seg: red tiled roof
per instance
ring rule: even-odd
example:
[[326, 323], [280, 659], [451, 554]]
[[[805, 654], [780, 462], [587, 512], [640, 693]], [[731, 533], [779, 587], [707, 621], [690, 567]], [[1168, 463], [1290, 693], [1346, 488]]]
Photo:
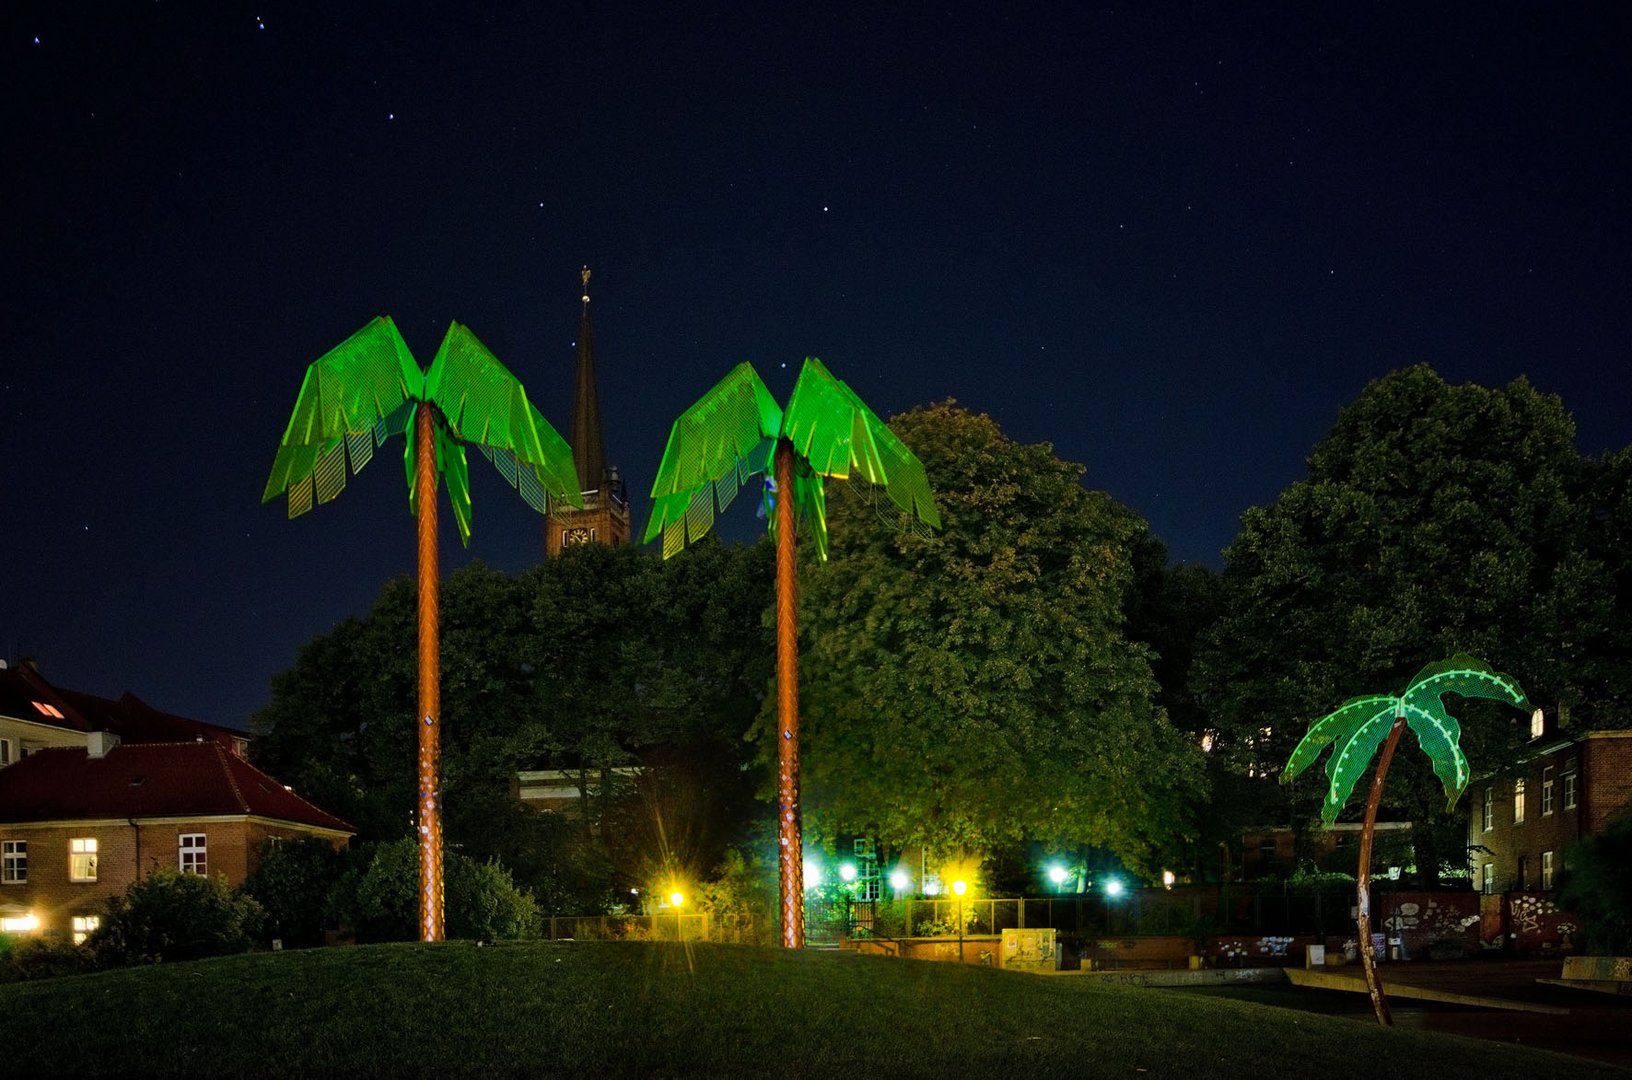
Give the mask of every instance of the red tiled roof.
[[120, 744], [99, 759], [78, 748], [44, 748], [0, 771], [0, 822], [15, 823], [66, 820], [183, 816], [252, 815], [355, 834], [355, 828], [294, 794], [271, 777], [211, 740], [180, 743]]
[[[115, 732], [124, 744], [191, 741], [201, 736], [220, 743], [230, 749], [235, 739], [250, 739], [250, 733], [157, 710], [128, 691], [116, 700], [54, 686], [35, 670], [25, 667], [0, 669], [0, 714], [77, 731], [100, 730]], [[55, 708], [61, 717], [40, 710], [39, 705]]]

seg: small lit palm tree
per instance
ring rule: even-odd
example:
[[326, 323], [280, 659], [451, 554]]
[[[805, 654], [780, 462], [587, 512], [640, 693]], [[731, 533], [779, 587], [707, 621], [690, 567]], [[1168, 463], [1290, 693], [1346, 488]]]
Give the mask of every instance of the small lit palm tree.
[[654, 507], [643, 541], [662, 535], [665, 559], [706, 534], [743, 484], [755, 473], [772, 474], [766, 490], [772, 507], [767, 522], [777, 545], [777, 621], [779, 877], [783, 946], [802, 948], [804, 934], [802, 841], [799, 802], [796, 606], [794, 533], [796, 514], [808, 524], [819, 559], [826, 561], [827, 541], [824, 478], [844, 479], [856, 472], [884, 491], [907, 523], [920, 522], [939, 528], [940, 521], [922, 464], [854, 392], [814, 358], [807, 358], [784, 413], [749, 364], [741, 363], [675, 422], [652, 491]]
[[420, 936], [425, 941], [441, 940], [443, 933], [442, 848], [439, 797], [440, 660], [438, 642], [439, 578], [436, 495], [438, 476], [445, 477], [461, 540], [468, 545], [471, 511], [465, 443], [475, 444], [534, 510], [546, 514], [551, 498], [582, 506], [569, 446], [530, 404], [521, 385], [466, 327], [452, 323], [427, 373], [419, 368], [390, 317], [378, 317], [309, 367], [263, 495], [263, 503], [285, 493], [291, 519], [336, 497], [345, 486], [348, 462], [352, 473], [358, 472], [389, 437], [414, 429], [405, 451], [410, 510], [418, 521], [418, 799]]
[[1373, 695], [1351, 698], [1337, 710], [1315, 721], [1293, 752], [1279, 780], [1285, 785], [1316, 761], [1328, 746], [1334, 747], [1325, 769], [1331, 783], [1322, 808], [1322, 823], [1331, 827], [1381, 743], [1382, 749], [1366, 802], [1357, 876], [1357, 917], [1363, 969], [1379, 1024], [1391, 1024], [1387, 1001], [1375, 967], [1369, 900], [1370, 861], [1376, 815], [1383, 785], [1396, 747], [1406, 726], [1416, 734], [1420, 748], [1427, 754], [1447, 796], [1447, 810], [1453, 808], [1469, 782], [1469, 764], [1460, 747], [1461, 725], [1444, 707], [1442, 696], [1447, 693], [1497, 700], [1528, 711], [1526, 696], [1513, 678], [1464, 653], [1425, 666], [1399, 696]]

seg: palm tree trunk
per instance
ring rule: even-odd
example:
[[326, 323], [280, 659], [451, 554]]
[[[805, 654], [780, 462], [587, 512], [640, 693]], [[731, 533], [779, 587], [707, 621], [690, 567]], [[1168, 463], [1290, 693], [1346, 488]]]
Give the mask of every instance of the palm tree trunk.
[[440, 660], [439, 655], [439, 568], [437, 522], [437, 481], [432, 404], [422, 401], [416, 410], [415, 451], [415, 489], [418, 535], [418, 753], [419, 909], [420, 940], [437, 941], [443, 940], [443, 857], [439, 805]]
[[779, 439], [775, 452], [777, 551], [777, 625], [779, 876], [783, 947], [802, 948], [804, 941], [804, 899], [801, 820], [798, 796], [798, 669], [796, 623], [795, 521], [793, 491], [793, 446], [787, 439]]
[[1357, 918], [1362, 966], [1376, 1016], [1380, 1025], [1391, 1026], [1392, 1021], [1386, 997], [1376, 969], [1371, 926], [1370, 903], [1370, 870], [1375, 821], [1385, 778], [1397, 745], [1406, 726], [1403, 711], [1397, 714], [1378, 761], [1367, 800], [1360, 846], [1357, 879]]

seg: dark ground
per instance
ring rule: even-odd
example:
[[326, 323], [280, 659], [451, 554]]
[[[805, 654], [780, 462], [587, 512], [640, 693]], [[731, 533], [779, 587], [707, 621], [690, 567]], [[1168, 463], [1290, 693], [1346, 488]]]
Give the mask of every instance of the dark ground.
[[[1382, 964], [1379, 969], [1386, 994], [1391, 982], [1456, 993], [1569, 1008], [1569, 1015], [1554, 1015], [1416, 1000], [1400, 996], [1388, 997], [1395, 1025], [1518, 1044], [1632, 1067], [1632, 999], [1538, 983], [1539, 978], [1559, 978], [1563, 964], [1558, 960], [1516, 960], [1492, 958], [1457, 962], [1414, 962]], [[1286, 983], [1277, 983], [1184, 989], [1176, 992], [1228, 997], [1299, 1010], [1354, 1018], [1356, 1022], [1375, 1023], [1368, 995], [1364, 993], [1358, 964], [1338, 970], [1360, 982], [1361, 992], [1298, 988]]]

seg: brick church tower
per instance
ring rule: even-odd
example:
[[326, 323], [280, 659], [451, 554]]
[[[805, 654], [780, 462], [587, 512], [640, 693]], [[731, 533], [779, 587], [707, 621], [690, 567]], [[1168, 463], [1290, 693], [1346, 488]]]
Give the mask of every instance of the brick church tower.
[[547, 557], [557, 556], [564, 547], [582, 543], [602, 543], [616, 548], [630, 542], [630, 513], [625, 487], [616, 467], [606, 465], [600, 418], [588, 285], [590, 270], [586, 267], [581, 270], [582, 293], [580, 322], [577, 343], [577, 372], [571, 440], [584, 507], [581, 511], [566, 507], [552, 511], [545, 521], [545, 548]]

